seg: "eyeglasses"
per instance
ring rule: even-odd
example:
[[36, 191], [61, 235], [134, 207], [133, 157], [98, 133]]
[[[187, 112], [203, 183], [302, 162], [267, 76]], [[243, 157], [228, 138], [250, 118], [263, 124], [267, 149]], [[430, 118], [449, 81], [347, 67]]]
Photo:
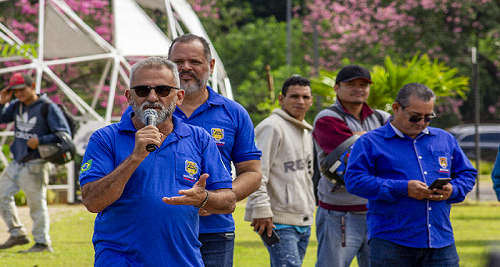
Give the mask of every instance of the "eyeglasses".
[[402, 108], [409, 117], [409, 122], [415, 123], [421, 121], [423, 118], [424, 120], [424, 122], [427, 123], [431, 122], [436, 116], [435, 112], [433, 111], [431, 115], [419, 116], [413, 115], [413, 116], [408, 113], [402, 105], [401, 106]]
[[165, 97], [169, 95], [171, 90], [174, 89], [179, 89], [176, 87], [174, 87], [166, 85], [158, 85], [154, 87], [149, 86], [145, 85], [139, 85], [131, 88], [132, 89], [136, 91], [137, 96], [142, 97], [147, 97], [150, 93], [151, 89], [154, 89], [156, 93], [159, 97]]

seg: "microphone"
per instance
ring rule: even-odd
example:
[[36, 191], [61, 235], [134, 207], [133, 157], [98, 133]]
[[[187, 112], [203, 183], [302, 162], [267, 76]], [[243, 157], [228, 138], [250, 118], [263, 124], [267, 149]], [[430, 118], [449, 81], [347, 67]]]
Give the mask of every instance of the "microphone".
[[[145, 124], [146, 126], [151, 125], [156, 126], [156, 122], [158, 115], [157, 116], [157, 111], [153, 109], [146, 109], [144, 112], [144, 116]], [[145, 147], [148, 152], [152, 152], [156, 150], [156, 146], [153, 144], [149, 144]]]

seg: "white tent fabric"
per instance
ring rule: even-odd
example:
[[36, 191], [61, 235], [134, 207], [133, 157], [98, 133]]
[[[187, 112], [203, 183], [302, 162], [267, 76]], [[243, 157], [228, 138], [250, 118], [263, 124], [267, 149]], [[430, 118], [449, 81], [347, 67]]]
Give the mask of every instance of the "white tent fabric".
[[44, 34], [45, 32], [44, 45], [44, 58], [63, 58], [85, 56], [99, 54], [108, 52], [97, 44], [88, 38], [85, 33], [59, 11], [50, 4], [46, 6], [45, 23]]
[[[173, 34], [173, 38], [184, 34], [180, 25], [180, 23], [189, 31], [187, 32], [203, 37], [209, 41], [212, 55], [216, 62], [215, 69], [212, 78], [212, 86], [215, 90], [233, 100], [232, 92], [227, 75], [222, 62], [217, 53], [199, 19], [189, 3], [184, 0], [135, 0], [139, 5], [147, 8], [159, 10], [167, 14], [171, 14], [175, 19], [170, 18], [176, 25], [170, 25], [172, 30], [173, 28], [178, 32]], [[115, 4], [119, 2], [122, 1], [115, 1]], [[174, 10], [176, 14], [172, 14]]]
[[115, 42], [115, 46], [120, 54], [126, 57], [129, 56], [166, 56], [171, 42], [159, 28], [153, 22], [134, 0], [121, 0], [119, 1], [114, 1], [113, 9], [115, 26], [114, 32]]

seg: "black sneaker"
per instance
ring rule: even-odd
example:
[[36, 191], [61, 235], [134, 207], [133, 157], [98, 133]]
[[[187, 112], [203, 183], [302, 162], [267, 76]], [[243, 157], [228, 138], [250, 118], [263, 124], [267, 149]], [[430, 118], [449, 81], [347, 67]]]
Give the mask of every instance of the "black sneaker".
[[27, 250], [23, 250], [18, 252], [20, 253], [24, 253], [41, 252], [54, 252], [53, 248], [49, 245], [42, 244], [40, 243], [36, 243], [34, 246]]
[[5, 243], [1, 244], [0, 245], [0, 249], [5, 249], [10, 248], [17, 245], [21, 245], [29, 243], [30, 241], [29, 237], [27, 235], [13, 236], [11, 235], [7, 241]]

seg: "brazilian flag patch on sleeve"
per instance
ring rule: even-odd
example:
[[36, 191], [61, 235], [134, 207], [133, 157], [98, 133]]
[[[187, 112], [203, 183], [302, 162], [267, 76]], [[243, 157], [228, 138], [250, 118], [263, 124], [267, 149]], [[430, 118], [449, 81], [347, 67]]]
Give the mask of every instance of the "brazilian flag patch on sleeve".
[[81, 168], [81, 172], [84, 172], [90, 169], [91, 168], [92, 160], [93, 159], [91, 159], [86, 162], [87, 163], [82, 164]]

